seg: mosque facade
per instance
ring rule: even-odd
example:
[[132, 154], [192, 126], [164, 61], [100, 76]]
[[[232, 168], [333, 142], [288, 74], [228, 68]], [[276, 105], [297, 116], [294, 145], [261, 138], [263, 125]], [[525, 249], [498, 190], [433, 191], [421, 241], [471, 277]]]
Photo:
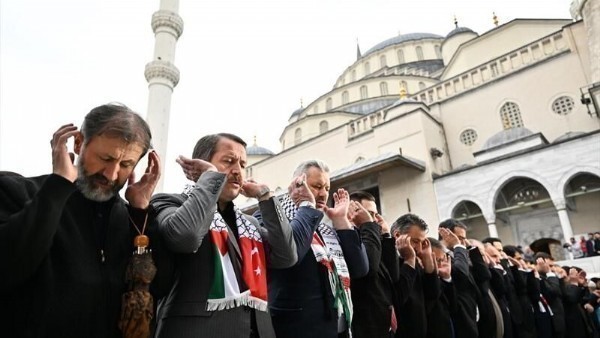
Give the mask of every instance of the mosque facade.
[[[571, 7], [572, 19], [516, 19], [480, 33], [458, 25], [445, 36], [418, 32], [399, 35], [379, 43], [357, 57], [356, 61], [344, 69], [329, 91], [292, 113], [280, 137], [281, 151], [276, 154], [255, 144], [248, 148], [248, 176], [271, 184], [273, 190], [286, 191], [295, 167], [304, 159], [322, 159], [330, 165], [331, 189], [366, 190], [375, 196], [382, 214], [390, 223], [404, 213], [414, 213], [425, 219], [434, 231], [440, 221], [452, 217], [466, 222], [473, 238], [500, 237], [504, 242], [525, 245], [538, 238], [547, 237], [565, 241], [571, 237], [600, 229], [600, 125], [599, 110], [591, 96], [600, 91], [600, 34], [599, 1], [577, 0]], [[249, 211], [254, 207], [251, 200], [238, 201]]]

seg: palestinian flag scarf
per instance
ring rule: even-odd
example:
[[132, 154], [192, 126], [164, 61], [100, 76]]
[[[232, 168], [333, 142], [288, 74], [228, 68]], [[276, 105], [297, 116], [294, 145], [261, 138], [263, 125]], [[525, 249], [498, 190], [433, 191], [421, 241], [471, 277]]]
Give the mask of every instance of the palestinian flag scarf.
[[[344, 316], [351, 337], [351, 327], [353, 312], [353, 308], [350, 289], [350, 277], [349, 272], [336, 232], [326, 221], [328, 217], [324, 217], [314, 233], [311, 244], [311, 248], [318, 263], [324, 265], [327, 269], [330, 287], [338, 313], [338, 317]], [[281, 203], [287, 218], [291, 221], [296, 215], [297, 208], [287, 193], [281, 197]]]
[[228, 227], [220, 213], [216, 211], [209, 229], [209, 235], [214, 251], [214, 280], [208, 295], [207, 306], [207, 311], [217, 311], [242, 306], [248, 306], [260, 311], [267, 311], [267, 296], [266, 263], [265, 253], [262, 239], [255, 225], [243, 216], [239, 209], [234, 206], [239, 246], [242, 258], [242, 278], [249, 289], [241, 293], [231, 260], [235, 252], [230, 253], [228, 249], [228, 239], [230, 235]]

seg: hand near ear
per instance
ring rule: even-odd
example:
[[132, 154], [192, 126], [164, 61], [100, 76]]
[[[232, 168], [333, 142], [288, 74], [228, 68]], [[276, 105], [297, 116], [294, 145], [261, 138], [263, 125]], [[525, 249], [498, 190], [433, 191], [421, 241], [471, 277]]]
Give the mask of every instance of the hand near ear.
[[60, 127], [53, 135], [53, 137], [50, 142], [52, 150], [52, 157], [53, 173], [59, 175], [72, 182], [76, 180], [78, 175], [76, 166], [74, 164], [74, 153], [68, 153], [67, 142], [70, 137], [81, 137], [77, 127], [72, 124], [67, 124]]

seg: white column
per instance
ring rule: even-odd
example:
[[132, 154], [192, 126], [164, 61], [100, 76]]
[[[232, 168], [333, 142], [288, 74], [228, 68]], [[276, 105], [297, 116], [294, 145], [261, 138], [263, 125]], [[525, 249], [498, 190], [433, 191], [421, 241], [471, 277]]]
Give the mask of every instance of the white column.
[[568, 214], [566, 207], [566, 201], [563, 199], [559, 200], [553, 201], [558, 213], [559, 218], [561, 227], [563, 232], [563, 236], [565, 243], [569, 243], [570, 238], [573, 237], [573, 231]]
[[488, 226], [489, 237], [492, 237], [499, 238], [497, 228], [495, 222], [495, 216], [496, 216], [494, 212], [490, 210], [487, 210], [489, 211], [483, 213], [484, 218], [487, 222]]
[[498, 238], [499, 237], [498, 234], [496, 224], [492, 222], [493, 223], [488, 223], [488, 228], [489, 236], [492, 237]]

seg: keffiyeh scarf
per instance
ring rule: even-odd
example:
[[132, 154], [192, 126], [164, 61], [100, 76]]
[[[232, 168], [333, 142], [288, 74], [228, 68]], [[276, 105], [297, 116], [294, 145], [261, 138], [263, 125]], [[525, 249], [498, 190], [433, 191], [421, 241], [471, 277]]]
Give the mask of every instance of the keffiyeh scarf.
[[[353, 309], [350, 288], [350, 277], [348, 268], [338, 238], [334, 229], [323, 220], [313, 234], [311, 248], [318, 263], [324, 265], [327, 269], [330, 289], [334, 298], [334, 304], [338, 312], [338, 316], [344, 315], [349, 331], [352, 323]], [[281, 197], [281, 204], [284, 210], [286, 216], [290, 221], [296, 216], [297, 207], [287, 193]]]
[[215, 211], [209, 230], [209, 234], [214, 252], [214, 279], [208, 295], [207, 306], [207, 311], [215, 311], [233, 308], [241, 306], [247, 306], [260, 311], [267, 312], [267, 299], [266, 258], [262, 238], [255, 225], [243, 216], [240, 210], [234, 206], [238, 236], [238, 242], [242, 258], [242, 278], [249, 289], [241, 293], [230, 257], [236, 253], [230, 253], [228, 249], [229, 228], [219, 212]]

